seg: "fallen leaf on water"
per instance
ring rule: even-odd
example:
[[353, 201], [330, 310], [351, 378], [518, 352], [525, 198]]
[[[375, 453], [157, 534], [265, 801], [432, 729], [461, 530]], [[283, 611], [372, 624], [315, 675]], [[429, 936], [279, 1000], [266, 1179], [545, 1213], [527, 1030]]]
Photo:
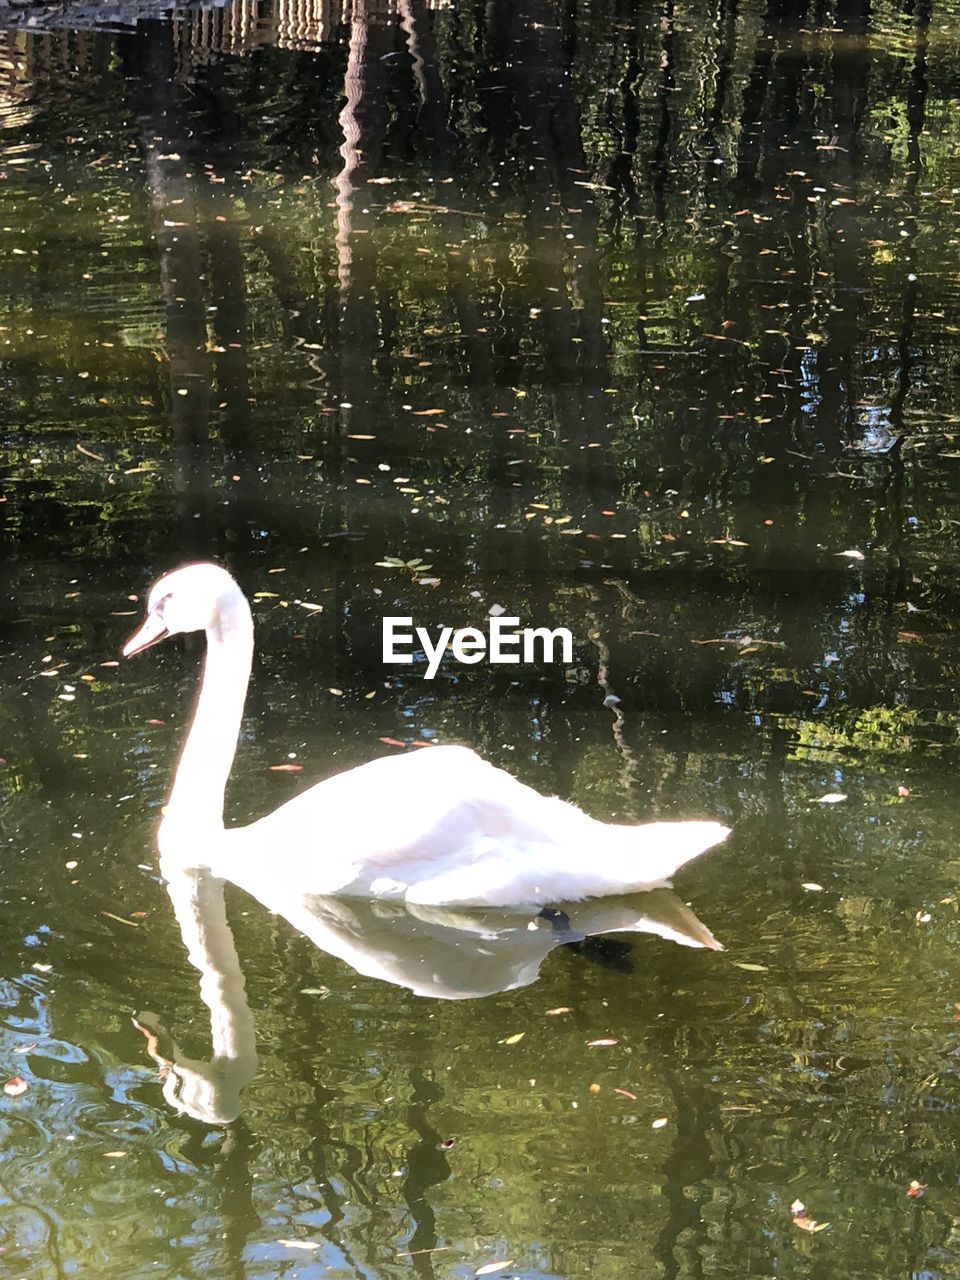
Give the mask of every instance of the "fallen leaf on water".
[[823, 886], [815, 882], [804, 882], [800, 885], [805, 891], [812, 892], [819, 892], [823, 891]]
[[382, 743], [394, 747], [402, 748], [406, 746], [404, 742], [388, 736], [382, 736], [377, 739]]
[[335, 687], [328, 687], [327, 692], [336, 697], [343, 697], [343, 690], [339, 688]]
[[517, 1032], [497, 1042], [506, 1045], [512, 1045], [519, 1042], [525, 1036], [526, 1032]]
[[829, 1228], [830, 1222], [818, 1222], [805, 1216], [798, 1216], [793, 1219], [794, 1225], [802, 1230], [812, 1234], [818, 1233]]
[[322, 612], [324, 606], [303, 601], [298, 599], [294, 601], [295, 604], [304, 609], [311, 612]]
[[811, 1234], [819, 1232], [829, 1227], [830, 1223], [820, 1223], [807, 1217], [804, 1204], [799, 1200], [795, 1200], [790, 1207], [794, 1225], [800, 1229]]
[[17, 1054], [25, 1054], [31, 1052], [38, 1047], [37, 1042], [30, 1042], [14, 1047], [13, 1052]]
[[322, 1247], [321, 1243], [316, 1241], [308, 1240], [278, 1239], [276, 1243], [282, 1247], [291, 1249], [316, 1250]]
[[659, 1117], [652, 1122], [651, 1127], [654, 1129], [660, 1129], [665, 1127], [668, 1123], [668, 1117]]
[[28, 1088], [27, 1081], [18, 1075], [8, 1080], [4, 1086], [4, 1091], [8, 1096], [15, 1097], [20, 1096], [26, 1092]]
[[626, 1089], [615, 1087], [612, 1092], [625, 1097], [633, 1101], [637, 1101], [637, 1095]]
[[860, 561], [865, 559], [864, 553], [856, 549], [849, 549], [836, 553], [838, 556]]
[[119, 923], [123, 923], [129, 927], [138, 928], [139, 926], [136, 922], [106, 910], [102, 910], [100, 914]]
[[297, 772], [302, 771], [303, 767], [302, 765], [293, 763], [282, 763], [275, 765], [269, 766], [270, 771], [281, 772]]
[[826, 793], [814, 802], [824, 804], [836, 804], [845, 801], [847, 798], [846, 794], [840, 793]]
[[619, 1043], [618, 1039], [612, 1038], [600, 1038], [587, 1042], [587, 1047], [606, 1047], [613, 1046]]
[[916, 1180], [911, 1180], [907, 1189], [907, 1195], [912, 1198], [921, 1198], [926, 1190], [926, 1184], [921, 1183]]
[[413, 412], [413, 416], [433, 416], [442, 415], [445, 411], [444, 409], [436, 408], [427, 409]]
[[733, 962], [735, 966], [750, 972], [768, 972], [769, 970], [767, 966], [758, 963], [740, 962]]
[[559, 1007], [552, 1008], [545, 1011], [545, 1016], [555, 1016], [571, 1012], [572, 1008], [568, 1006], [557, 1006]]
[[504, 1270], [514, 1264], [512, 1259], [511, 1259], [484, 1264], [475, 1271], [475, 1276], [481, 1276], [495, 1273]]

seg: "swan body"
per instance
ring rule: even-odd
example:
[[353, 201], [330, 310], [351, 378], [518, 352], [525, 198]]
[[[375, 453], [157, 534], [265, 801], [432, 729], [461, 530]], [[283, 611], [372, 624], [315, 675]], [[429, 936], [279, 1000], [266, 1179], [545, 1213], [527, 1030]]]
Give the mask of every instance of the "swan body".
[[666, 885], [677, 869], [726, 837], [728, 828], [709, 821], [659, 822], [632, 826], [601, 823], [560, 799], [543, 796], [462, 746], [439, 746], [375, 760], [324, 780], [247, 827], [224, 829], [224, 794], [236, 747], [253, 654], [253, 622], [247, 601], [233, 578], [217, 565], [202, 563], [183, 567], [162, 577], [150, 591], [146, 620], [122, 650], [128, 657], [175, 633], [204, 630], [208, 641], [204, 672], [193, 720], [183, 748], [158, 837], [161, 854], [183, 866], [203, 867], [263, 898], [279, 880], [305, 894], [358, 896], [404, 900], [409, 904], [507, 906], [545, 904], [638, 891]]

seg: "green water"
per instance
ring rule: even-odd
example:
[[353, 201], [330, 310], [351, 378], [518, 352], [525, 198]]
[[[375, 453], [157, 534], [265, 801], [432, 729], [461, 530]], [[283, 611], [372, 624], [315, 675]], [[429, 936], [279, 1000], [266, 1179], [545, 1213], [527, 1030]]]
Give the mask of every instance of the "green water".
[[[0, 1099], [0, 1275], [19, 1278], [417, 1277], [458, 1280], [500, 1261], [502, 1277], [626, 1278], [960, 1276], [956, 1084], [958, 973], [960, 434], [960, 14], [949, 4], [806, 3], [475, 0], [291, 27], [279, 1], [115, 32], [4, 33], [0, 45], [0, 396], [3, 550], [0, 602], [0, 1071], [27, 1091]], [[633, 901], [633, 910], [725, 950], [683, 946], [650, 930], [578, 941], [544, 921], [411, 920], [354, 904], [347, 931], [395, 958], [392, 981], [313, 944], [290, 922], [230, 886], [162, 882], [153, 839], [198, 673], [199, 645], [174, 643], [118, 666], [150, 581], [185, 558], [225, 562], [255, 602], [258, 654], [228, 805], [231, 821], [249, 821], [323, 776], [419, 742], [465, 742], [532, 785], [608, 820], [709, 816], [734, 826], [730, 842], [678, 877], [679, 900]], [[531, 625], [570, 626], [576, 646], [571, 666], [385, 668], [380, 619], [409, 614], [422, 626], [477, 624], [495, 604]], [[795, 1225], [794, 1200], [823, 1231]]]

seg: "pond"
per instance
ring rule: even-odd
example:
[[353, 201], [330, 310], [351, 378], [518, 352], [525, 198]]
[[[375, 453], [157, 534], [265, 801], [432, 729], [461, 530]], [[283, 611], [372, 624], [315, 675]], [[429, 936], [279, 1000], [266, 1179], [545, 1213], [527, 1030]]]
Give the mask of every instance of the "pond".
[[[957, 1131], [960, 616], [960, 13], [954, 3], [778, 0], [477, 0], [231, 3], [103, 29], [69, 25], [69, 5], [9, 14], [0, 38], [0, 346], [3, 546], [0, 643], [0, 1072], [0, 1272], [13, 1278], [436, 1278], [960, 1276]], [[258, 653], [227, 801], [229, 822], [245, 823], [346, 767], [438, 743], [465, 743], [525, 782], [609, 822], [708, 817], [733, 827], [729, 841], [681, 871], [675, 891], [593, 904], [572, 918], [405, 911], [352, 900], [299, 912], [200, 875], [161, 876], [154, 839], [199, 672], [199, 637], [119, 661], [157, 576], [197, 557], [228, 565], [253, 603]], [[381, 619], [406, 615], [426, 627], [483, 625], [491, 612], [572, 631], [572, 662], [385, 666]]]

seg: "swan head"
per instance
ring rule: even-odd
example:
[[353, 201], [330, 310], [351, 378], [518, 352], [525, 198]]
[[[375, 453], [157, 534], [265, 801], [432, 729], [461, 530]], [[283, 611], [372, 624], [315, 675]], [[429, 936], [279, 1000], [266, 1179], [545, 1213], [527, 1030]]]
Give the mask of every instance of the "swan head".
[[127, 641], [122, 650], [123, 656], [130, 657], [173, 635], [201, 630], [218, 639], [233, 619], [250, 614], [244, 596], [236, 582], [226, 570], [212, 563], [189, 564], [165, 575], [156, 582], [149, 593], [146, 616], [140, 628]]

